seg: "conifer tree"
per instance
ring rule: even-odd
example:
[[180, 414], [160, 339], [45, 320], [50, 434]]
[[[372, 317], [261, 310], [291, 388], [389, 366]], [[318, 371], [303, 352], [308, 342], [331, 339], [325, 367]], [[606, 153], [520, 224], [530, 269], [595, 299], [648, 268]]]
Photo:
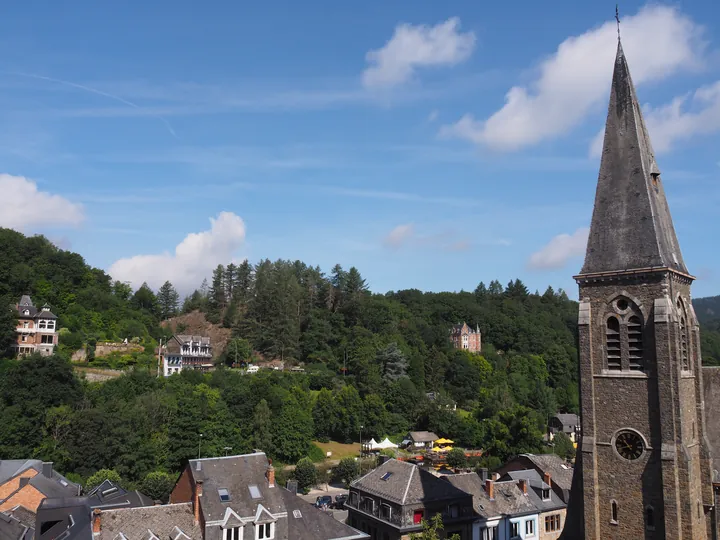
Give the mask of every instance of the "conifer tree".
[[176, 315], [178, 310], [179, 296], [177, 292], [170, 281], [166, 281], [159, 290], [157, 296], [157, 298], [161, 319], [167, 319]]

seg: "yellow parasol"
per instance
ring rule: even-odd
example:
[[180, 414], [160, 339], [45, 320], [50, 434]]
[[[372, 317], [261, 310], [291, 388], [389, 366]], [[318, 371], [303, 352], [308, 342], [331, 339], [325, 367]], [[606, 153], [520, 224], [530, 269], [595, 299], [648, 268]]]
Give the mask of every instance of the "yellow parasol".
[[452, 444], [455, 442], [453, 441], [445, 438], [441, 438], [435, 441], [434, 440], [434, 444], [439, 445], [445, 445]]

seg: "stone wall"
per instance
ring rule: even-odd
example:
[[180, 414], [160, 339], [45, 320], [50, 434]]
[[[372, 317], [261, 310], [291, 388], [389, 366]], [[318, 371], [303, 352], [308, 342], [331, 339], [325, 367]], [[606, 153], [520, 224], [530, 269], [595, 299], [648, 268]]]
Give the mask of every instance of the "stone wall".
[[139, 352], [143, 352], [144, 347], [138, 344], [130, 343], [114, 343], [109, 342], [105, 343], [97, 343], [95, 349], [95, 358], [102, 358], [116, 352], [124, 353]]

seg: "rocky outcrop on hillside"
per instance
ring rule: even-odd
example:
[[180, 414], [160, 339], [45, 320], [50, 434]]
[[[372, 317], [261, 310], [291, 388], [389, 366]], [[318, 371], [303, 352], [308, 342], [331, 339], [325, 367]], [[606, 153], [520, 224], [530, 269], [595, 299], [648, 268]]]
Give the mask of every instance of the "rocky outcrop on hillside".
[[231, 337], [231, 330], [211, 323], [207, 320], [202, 312], [196, 310], [189, 313], [177, 316], [162, 322], [161, 325], [165, 328], [170, 328], [175, 334], [188, 334], [202, 336], [206, 336], [210, 338], [213, 350], [213, 357], [217, 358], [224, 352]]

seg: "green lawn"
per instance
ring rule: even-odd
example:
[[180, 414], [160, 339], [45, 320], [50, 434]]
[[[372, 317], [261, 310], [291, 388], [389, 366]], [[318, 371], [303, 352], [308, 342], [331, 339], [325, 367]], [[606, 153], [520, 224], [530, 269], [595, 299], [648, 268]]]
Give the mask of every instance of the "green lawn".
[[326, 453], [329, 451], [333, 453], [332, 454], [329, 459], [334, 460], [339, 460], [345, 457], [359, 457], [360, 447], [359, 443], [345, 444], [333, 441], [327, 443], [323, 443], [315, 441], [314, 443]]

